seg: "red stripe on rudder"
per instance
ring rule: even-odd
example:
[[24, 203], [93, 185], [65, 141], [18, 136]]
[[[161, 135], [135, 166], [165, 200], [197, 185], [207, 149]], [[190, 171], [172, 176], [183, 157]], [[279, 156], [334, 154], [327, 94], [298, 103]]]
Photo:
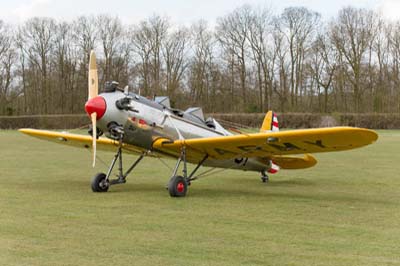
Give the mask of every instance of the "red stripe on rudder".
[[278, 170], [272, 168], [268, 170], [269, 173], [274, 174], [278, 172]]
[[273, 174], [277, 173], [280, 169], [281, 168], [272, 161], [271, 162], [271, 168], [267, 171], [272, 174]]

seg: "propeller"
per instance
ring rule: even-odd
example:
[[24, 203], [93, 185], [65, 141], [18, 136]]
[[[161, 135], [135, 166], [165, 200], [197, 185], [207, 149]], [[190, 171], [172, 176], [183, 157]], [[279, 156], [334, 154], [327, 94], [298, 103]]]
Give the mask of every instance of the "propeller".
[[[96, 62], [96, 56], [93, 50], [92, 50], [90, 54], [89, 65], [88, 86], [88, 100], [92, 99], [98, 95], [98, 76]], [[97, 112], [94, 112], [90, 114], [91, 118], [92, 128], [92, 164], [93, 168], [95, 167], [96, 159], [96, 151], [97, 131], [97, 127], [96, 123], [97, 119]]]

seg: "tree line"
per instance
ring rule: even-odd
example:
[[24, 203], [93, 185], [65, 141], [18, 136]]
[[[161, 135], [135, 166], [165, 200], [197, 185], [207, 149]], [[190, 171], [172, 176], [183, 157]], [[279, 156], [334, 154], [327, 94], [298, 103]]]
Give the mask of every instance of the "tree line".
[[89, 53], [93, 49], [97, 52], [100, 83], [100, 88], [107, 80], [117, 80], [122, 86], [129, 85], [131, 90], [146, 96], [169, 95], [174, 107], [185, 108], [191, 105], [202, 106], [206, 112], [264, 112], [271, 109], [281, 112], [355, 112], [400, 113], [400, 22], [389, 22], [372, 10], [347, 7], [340, 10], [335, 18], [328, 21], [322, 19], [320, 14], [303, 7], [291, 7], [278, 14], [269, 9], [262, 9], [245, 5], [217, 19], [212, 27], [205, 21], [198, 21], [189, 26], [175, 25], [169, 18], [155, 15], [133, 25], [124, 25], [119, 18], [108, 15], [81, 16], [70, 22], [40, 17], [35, 17], [17, 25], [12, 25], [0, 20], [0, 115], [82, 113], [87, 96], [87, 81]]

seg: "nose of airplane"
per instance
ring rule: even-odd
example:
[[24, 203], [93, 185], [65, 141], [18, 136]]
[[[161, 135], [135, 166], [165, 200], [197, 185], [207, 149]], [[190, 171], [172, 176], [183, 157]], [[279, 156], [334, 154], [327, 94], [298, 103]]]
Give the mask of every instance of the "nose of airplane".
[[97, 97], [92, 98], [87, 101], [85, 105], [85, 109], [88, 115], [91, 116], [92, 113], [96, 112], [97, 114], [97, 120], [101, 119], [104, 114], [106, 110], [106, 103], [104, 98], [100, 96], [95, 96]]

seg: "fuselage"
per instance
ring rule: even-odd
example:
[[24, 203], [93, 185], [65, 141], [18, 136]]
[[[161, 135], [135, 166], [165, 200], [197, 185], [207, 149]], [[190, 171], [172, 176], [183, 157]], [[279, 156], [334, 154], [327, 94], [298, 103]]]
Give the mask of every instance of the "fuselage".
[[[232, 134], [221, 126], [217, 121], [211, 118], [206, 122], [203, 118], [191, 113], [171, 108], [160, 103], [146, 98], [133, 93], [126, 94], [117, 90], [117, 91], [99, 94], [104, 99], [106, 107], [104, 113], [97, 122], [97, 126], [101, 131], [105, 133], [106, 137], [113, 138], [109, 130], [111, 124], [117, 124], [123, 128], [124, 132], [123, 142], [149, 150], [155, 153], [160, 153], [152, 147], [153, 142], [161, 137], [172, 141], [180, 139], [206, 138], [213, 137], [224, 137]], [[204, 163], [205, 166], [224, 168], [258, 171], [267, 171], [271, 166], [270, 160], [260, 159], [236, 158], [232, 160], [215, 160], [208, 158]], [[115, 104], [123, 98], [129, 98], [129, 108], [122, 109]], [[197, 164], [199, 161], [192, 161], [188, 158], [188, 162]]]

